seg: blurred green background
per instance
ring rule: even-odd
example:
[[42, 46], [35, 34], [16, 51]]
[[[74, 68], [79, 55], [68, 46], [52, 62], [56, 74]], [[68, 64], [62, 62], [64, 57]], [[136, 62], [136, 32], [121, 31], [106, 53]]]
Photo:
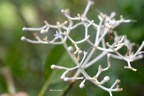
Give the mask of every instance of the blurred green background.
[[[72, 85], [67, 82], [61, 81], [60, 76], [63, 71], [57, 70], [51, 70], [50, 67], [51, 64], [66, 65], [68, 64], [73, 65], [72, 60], [68, 56], [63, 47], [64, 46], [58, 46], [37, 44], [31, 44], [24, 42], [20, 40], [21, 36], [25, 36], [29, 37], [33, 36], [30, 33], [21, 31], [23, 27], [39, 27], [44, 25], [43, 21], [46, 20], [50, 23], [54, 25], [56, 21], [64, 21], [66, 18], [60, 13], [61, 9], [69, 8], [71, 13], [74, 17], [77, 13], [82, 13], [84, 8], [86, 4], [86, 0], [0, 0], [0, 94], [9, 93], [9, 82], [13, 82], [16, 92], [24, 92], [31, 96], [48, 96], [109, 96], [109, 94], [95, 86], [89, 82], [86, 82], [86, 87], [82, 89], [79, 88], [80, 81], [78, 81]], [[109, 14], [114, 10], [117, 14], [117, 19], [122, 14], [126, 18], [138, 21], [133, 23], [127, 24], [123, 24], [117, 28], [118, 34], [126, 34], [128, 38], [132, 41], [137, 43], [140, 45], [144, 38], [144, 0], [94, 0], [95, 4], [91, 7], [91, 11], [89, 13], [89, 18], [94, 18], [92, 19], [97, 20], [97, 15], [101, 12]], [[108, 72], [113, 81], [107, 85], [111, 85], [114, 80], [117, 78], [121, 80], [120, 86], [125, 90], [121, 92], [112, 93], [115, 96], [144, 96], [144, 59], [138, 60], [140, 61], [133, 62], [133, 66], [139, 70], [137, 72], [133, 72], [129, 70], [126, 70], [122, 67], [127, 63], [118, 60], [112, 59], [113, 63], [112, 62], [113, 69]], [[52, 89], [59, 89], [59, 91], [49, 91]], [[92, 71], [96, 71], [98, 67], [94, 67]], [[45, 95], [39, 95], [44, 91]], [[10, 80], [11, 77], [14, 80]], [[102, 63], [106, 62], [100, 61]]]

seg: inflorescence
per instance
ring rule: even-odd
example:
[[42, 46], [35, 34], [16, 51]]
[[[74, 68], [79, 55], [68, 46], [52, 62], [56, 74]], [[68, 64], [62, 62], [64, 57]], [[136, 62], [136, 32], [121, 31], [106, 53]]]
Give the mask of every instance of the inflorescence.
[[[121, 80], [115, 80], [115, 82], [109, 87], [105, 87], [104, 84], [110, 80], [110, 77], [108, 76], [103, 77], [103, 80], [98, 80], [98, 79], [102, 72], [109, 70], [111, 66], [110, 58], [114, 58], [126, 61], [128, 65], [123, 67], [125, 68], [134, 71], [138, 70], [136, 69], [131, 66], [131, 62], [143, 58], [143, 53], [142, 49], [144, 46], [144, 40], [136, 52], [133, 52], [133, 47], [134, 49], [135, 43], [130, 42], [125, 35], [121, 36], [118, 35], [113, 29], [118, 26], [122, 23], [128, 23], [133, 21], [134, 20], [130, 20], [124, 19], [121, 15], [119, 20], [114, 19], [114, 18], [116, 14], [117, 13], [113, 12], [109, 16], [105, 14], [101, 13], [98, 16], [99, 22], [98, 24], [93, 21], [95, 20], [90, 20], [87, 16], [87, 14], [89, 10], [91, 5], [94, 4], [93, 0], [87, 0], [87, 4], [83, 13], [81, 14], [77, 14], [77, 16], [73, 17], [70, 14], [68, 9], [64, 10], [61, 10], [61, 11], [67, 19], [67, 21], [62, 22], [64, 23], [57, 22], [56, 25], [52, 25], [45, 21], [45, 25], [43, 27], [37, 28], [24, 28], [21, 30], [26, 31], [35, 31], [34, 34], [35, 40], [32, 40], [25, 37], [21, 37], [21, 40], [26, 41], [30, 43], [43, 44], [51, 44], [55, 45], [62, 44], [71, 58], [74, 62], [75, 67], [68, 68], [63, 66], [51, 65], [51, 69], [57, 69], [64, 70], [64, 72], [61, 76], [61, 79], [65, 81], [72, 81], [81, 80], [81, 82], [79, 86], [81, 88], [85, 87], [85, 83], [87, 80], [91, 82], [102, 89], [108, 92], [109, 92], [110, 96], [112, 96], [112, 92], [117, 91], [121, 91], [122, 89], [123, 88], [119, 88], [118, 84]], [[107, 67], [103, 68], [101, 64], [100, 66], [99, 64], [97, 73], [93, 76], [92, 76], [85, 71], [86, 69], [95, 64], [97, 64], [98, 61], [104, 57], [105, 56], [107, 56]], [[80, 40], [76, 41], [70, 36], [70, 33], [79, 26], [84, 26], [84, 38]], [[90, 39], [91, 36], [89, 30], [92, 26], [95, 30], [95, 36], [94, 41]], [[89, 50], [82, 50], [82, 49], [79, 45], [85, 43], [87, 43], [89, 47]], [[124, 54], [118, 51], [124, 46], [127, 48], [127, 52]], [[49, 35], [46, 35], [52, 32], [51, 29], [57, 30], [53, 34], [53, 38], [49, 40]], [[66, 76], [72, 71], [76, 71], [74, 75], [70, 77]], [[109, 39], [112, 39], [113, 43], [109, 43], [106, 38], [106, 36], [109, 36]], [[71, 42], [71, 46], [68, 46], [67, 42], [65, 42], [69, 40]], [[102, 52], [96, 56], [94, 55], [98, 52]], [[110, 36], [111, 33], [115, 34], [113, 35], [115, 36]], [[81, 34], [83, 32], [79, 32], [77, 35]], [[77, 21], [76, 23], [74, 22]]]

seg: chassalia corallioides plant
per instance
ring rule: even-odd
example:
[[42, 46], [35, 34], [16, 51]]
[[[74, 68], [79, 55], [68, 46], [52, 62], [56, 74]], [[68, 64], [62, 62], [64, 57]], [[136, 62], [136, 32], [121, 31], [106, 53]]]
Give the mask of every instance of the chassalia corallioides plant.
[[[112, 92], [118, 91], [122, 91], [122, 87], [121, 89], [117, 84], [121, 81], [117, 79], [113, 84], [109, 87], [105, 87], [105, 83], [109, 81], [111, 77], [107, 76], [104, 76], [102, 80], [98, 80], [101, 73], [111, 69], [111, 63], [110, 58], [113, 58], [122, 60], [126, 61], [127, 66], [124, 66], [125, 69], [129, 69], [133, 71], [134, 71], [138, 70], [131, 66], [131, 62], [143, 58], [143, 53], [142, 49], [144, 45], [144, 41], [137, 49], [137, 51], [133, 52], [133, 51], [135, 44], [130, 42], [125, 35], [121, 36], [118, 35], [116, 31], [113, 30], [122, 23], [126, 23], [133, 22], [133, 20], [125, 19], [124, 19], [121, 15], [119, 20], [114, 19], [116, 13], [112, 12], [109, 16], [105, 14], [101, 13], [98, 16], [99, 21], [98, 25], [94, 20], [90, 20], [87, 16], [87, 14], [91, 6], [95, 2], [92, 0], [87, 0], [87, 4], [82, 14], [78, 14], [74, 17], [71, 16], [68, 9], [64, 10], [61, 10], [61, 11], [67, 19], [67, 20], [62, 23], [58, 22], [54, 25], [49, 24], [46, 20], [45, 25], [39, 28], [25, 28], [25, 27], [21, 30], [26, 31], [35, 31], [33, 32], [35, 39], [36, 40], [32, 40], [25, 37], [21, 37], [21, 40], [36, 44], [46, 44], [59, 45], [59, 44], [63, 45], [66, 51], [74, 62], [73, 66], [74, 67], [68, 68], [64, 66], [58, 66], [54, 64], [51, 65], [51, 69], [55, 69], [64, 70], [63, 74], [61, 75], [61, 79], [65, 81], [73, 81], [80, 80], [81, 82], [79, 85], [80, 89], [81, 88], [85, 87], [85, 81], [89, 81], [100, 88], [108, 92], [110, 96], [112, 96]], [[93, 76], [87, 72], [86, 73], [86, 69], [93, 65], [98, 64], [98, 61], [104, 58], [105, 56], [107, 59], [107, 66], [105, 67], [99, 64], [97, 69], [95, 67], [96, 72]], [[81, 26], [85, 29], [81, 32], [74, 33], [78, 36], [81, 34], [85, 34], [81, 40], [74, 40], [71, 35], [71, 31]], [[94, 36], [95, 34], [94, 39], [91, 39], [91, 33], [88, 29], [93, 28], [95, 33]], [[121, 48], [126, 47], [127, 51], [123, 54], [118, 50], [123, 49]], [[80, 46], [80, 44], [84, 44], [82, 43], [86, 43], [86, 49]], [[75, 72], [72, 76], [68, 76], [68, 74], [73, 71]], [[71, 45], [69, 47], [67, 41], [71, 41]], [[55, 32], [50, 30], [52, 29], [56, 30]], [[97, 52], [101, 52], [98, 55], [97, 54], [96, 56]], [[110, 43], [109, 39], [112, 39]], [[113, 36], [110, 34], [114, 34]]]

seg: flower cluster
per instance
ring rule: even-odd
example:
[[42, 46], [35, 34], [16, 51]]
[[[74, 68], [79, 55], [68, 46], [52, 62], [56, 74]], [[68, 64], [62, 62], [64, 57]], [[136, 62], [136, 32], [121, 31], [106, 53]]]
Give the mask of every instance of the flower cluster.
[[[20, 40], [26, 41], [31, 43], [50, 44], [56, 45], [61, 44], [62, 44], [71, 58], [74, 62], [75, 67], [68, 68], [63, 66], [51, 65], [51, 69], [56, 69], [65, 70], [63, 74], [61, 75], [61, 79], [65, 81], [72, 81], [81, 80], [81, 82], [79, 86], [81, 88], [85, 87], [85, 83], [87, 80], [91, 82], [102, 89], [108, 92], [109, 92], [110, 96], [112, 96], [112, 92], [117, 91], [121, 91], [122, 89], [123, 88], [119, 88], [118, 84], [121, 80], [115, 80], [115, 82], [109, 87], [105, 87], [105, 85], [104, 84], [110, 80], [110, 76], [104, 76], [102, 80], [101, 81], [98, 79], [102, 72], [109, 70], [111, 66], [110, 58], [114, 58], [126, 61], [127, 62], [127, 66], [123, 67], [131, 70], [136, 71], [136, 69], [131, 66], [131, 62], [143, 58], [142, 52], [143, 53], [142, 49], [144, 45], [143, 41], [141, 45], [136, 52], [133, 52], [133, 48], [136, 44], [130, 42], [125, 35], [121, 36], [118, 35], [114, 30], [114, 28], [118, 26], [122, 23], [128, 23], [133, 21], [134, 20], [130, 20], [124, 19], [121, 15], [119, 20], [114, 19], [116, 13], [112, 12], [109, 16], [105, 14], [101, 13], [98, 16], [99, 21], [98, 25], [94, 20], [90, 20], [87, 16], [87, 14], [89, 10], [91, 5], [94, 3], [93, 0], [87, 0], [87, 4], [82, 14], [78, 14], [74, 17], [71, 16], [68, 9], [64, 10], [60, 10], [68, 20], [63, 22], [64, 23], [57, 22], [56, 25], [52, 25], [45, 21], [45, 25], [43, 27], [37, 28], [23, 28], [23, 31], [35, 31], [34, 34], [35, 40], [32, 40], [27, 38], [23, 36]], [[100, 64], [96, 73], [93, 77], [85, 71], [86, 69], [95, 64], [99, 64], [97, 62], [105, 56], [107, 56], [107, 67], [103, 68]], [[82, 34], [83, 32], [84, 36], [81, 40], [75, 41], [77, 40], [73, 39], [70, 33], [79, 26], [84, 26], [84, 31], [82, 32], [77, 33], [77, 35]], [[119, 50], [125, 46], [127, 49], [126, 54], [122, 54]], [[81, 48], [80, 44], [84, 44], [83, 43], [87, 44], [88, 49]], [[51, 28], [52, 29], [57, 30], [53, 33], [52, 40], [48, 34], [52, 34]], [[74, 75], [70, 77], [68, 75], [71, 71], [75, 71]], [[91, 28], [95, 29], [94, 30], [95, 34], [90, 34], [92, 33], [88, 30]], [[68, 46], [67, 42], [65, 42], [69, 40], [71, 42], [71, 46]], [[94, 39], [90, 39], [91, 35], [95, 35]], [[96, 56], [97, 55], [94, 54], [98, 52], [102, 52]], [[114, 36], [110, 35], [114, 33]], [[111, 42], [108, 41], [111, 40]]]

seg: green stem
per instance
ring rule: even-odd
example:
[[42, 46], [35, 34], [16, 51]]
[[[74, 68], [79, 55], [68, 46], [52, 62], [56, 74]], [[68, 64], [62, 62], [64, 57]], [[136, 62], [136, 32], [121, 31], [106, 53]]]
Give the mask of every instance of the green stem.
[[44, 96], [45, 93], [50, 83], [49, 83], [51, 79], [48, 78], [50, 77], [48, 77], [42, 88], [39, 93], [38, 96]]
[[70, 82], [69, 86], [65, 89], [61, 96], [66, 96], [67, 94], [70, 90], [74, 84], [74, 82]]

